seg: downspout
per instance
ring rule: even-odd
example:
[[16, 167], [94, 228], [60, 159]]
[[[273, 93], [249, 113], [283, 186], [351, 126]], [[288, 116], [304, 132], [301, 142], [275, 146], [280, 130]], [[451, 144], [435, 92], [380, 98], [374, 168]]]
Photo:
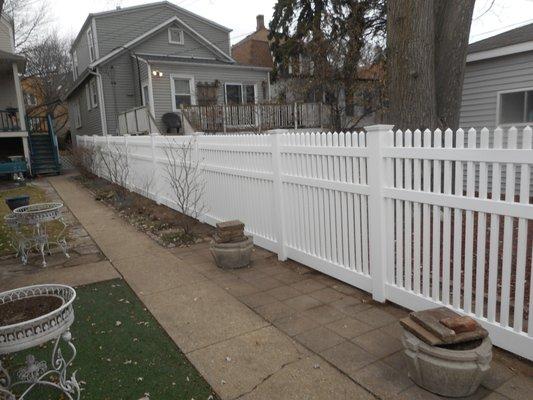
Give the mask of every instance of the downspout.
[[102, 75], [100, 74], [98, 66], [95, 71], [89, 68], [88, 70], [90, 74], [94, 75], [97, 79], [97, 83], [99, 99], [100, 112], [101, 122], [102, 133], [104, 136], [108, 136], [107, 123], [105, 109], [105, 105], [103, 91]]
[[131, 53], [133, 54], [136, 60], [137, 68], [137, 75], [139, 88], [140, 102], [141, 106], [143, 103], [143, 96], [142, 81], [141, 77], [140, 68], [139, 58], [135, 52]]

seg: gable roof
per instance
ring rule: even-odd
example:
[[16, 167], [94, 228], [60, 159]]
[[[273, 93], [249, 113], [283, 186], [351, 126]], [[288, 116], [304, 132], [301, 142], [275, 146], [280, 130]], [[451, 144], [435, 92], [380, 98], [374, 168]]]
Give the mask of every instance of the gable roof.
[[161, 30], [176, 22], [182, 26], [186, 32], [202, 43], [228, 62], [233, 63], [236, 61], [211, 42], [188, 25], [176, 16], [174, 16], [167, 20], [141, 35], [120, 47], [114, 50], [90, 64], [89, 67], [93, 68], [106, 62], [112, 59], [125, 51], [130, 49], [152, 36]]
[[105, 17], [123, 13], [162, 6], [166, 6], [212, 26], [228, 33], [233, 30], [213, 21], [194, 13], [168, 1], [160, 1], [151, 3], [127, 7], [119, 8], [112, 10], [88, 14], [86, 19], [76, 37], [72, 43], [72, 47], [74, 47], [93, 18]]
[[468, 47], [468, 54], [472, 53], [490, 50], [506, 46], [513, 45], [530, 41], [533, 41], [533, 23], [532, 23], [499, 34], [471, 44]]
[[473, 43], [468, 46], [468, 51], [467, 62], [475, 61], [509, 55], [533, 50], [533, 23], [516, 28], [499, 34]]

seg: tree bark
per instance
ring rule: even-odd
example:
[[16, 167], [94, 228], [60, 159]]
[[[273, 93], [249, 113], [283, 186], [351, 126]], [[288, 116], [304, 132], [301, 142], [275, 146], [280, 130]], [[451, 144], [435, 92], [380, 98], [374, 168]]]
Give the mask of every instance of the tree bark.
[[387, 41], [388, 87], [389, 104], [387, 116], [387, 122], [399, 129], [458, 128], [469, 33], [475, 0], [389, 0], [387, 4]]
[[438, 126], [442, 128], [450, 128], [455, 129], [459, 128], [459, 121], [463, 86], [471, 23], [474, 9], [475, 0], [437, 0], [435, 4], [435, 70]]

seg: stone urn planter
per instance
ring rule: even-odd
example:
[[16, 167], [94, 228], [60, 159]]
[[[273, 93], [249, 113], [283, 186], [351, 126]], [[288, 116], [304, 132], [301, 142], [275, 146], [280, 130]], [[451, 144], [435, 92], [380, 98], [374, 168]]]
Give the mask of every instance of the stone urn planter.
[[[35, 285], [0, 293], [0, 355], [5, 355], [37, 347], [53, 340], [52, 353], [49, 365], [45, 360], [38, 360], [32, 355], [27, 356], [25, 365], [12, 374], [8, 370], [9, 366], [0, 362], [0, 397], [9, 400], [21, 400], [29, 396], [33, 389], [42, 386], [52, 387], [63, 393], [64, 397], [70, 400], [79, 399], [80, 389], [74, 373], [69, 379], [67, 375], [67, 369], [72, 363], [76, 355], [76, 350], [71, 340], [70, 327], [74, 321], [74, 314], [73, 303], [76, 296], [75, 290], [69, 286], [59, 285]], [[70, 357], [65, 358], [67, 348], [71, 353]], [[63, 351], [60, 350], [60, 341], [64, 341]], [[20, 397], [16, 397], [16, 393], [21, 393]]]
[[433, 393], [449, 397], [464, 397], [473, 394], [478, 388], [484, 376], [489, 370], [492, 357], [492, 343], [488, 337], [467, 343], [461, 343], [444, 347], [432, 346], [427, 344], [405, 329], [402, 340], [410, 378], [419, 386]]
[[225, 269], [234, 269], [243, 268], [249, 265], [253, 248], [253, 238], [245, 235], [245, 240], [237, 242], [219, 243], [212, 241], [210, 249], [212, 254], [218, 267]]

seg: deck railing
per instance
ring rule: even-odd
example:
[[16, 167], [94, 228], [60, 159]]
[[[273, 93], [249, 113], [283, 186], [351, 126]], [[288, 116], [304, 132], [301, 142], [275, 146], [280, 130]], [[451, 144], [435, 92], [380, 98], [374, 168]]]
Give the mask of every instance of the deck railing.
[[290, 103], [288, 104], [255, 104], [233, 105], [187, 106], [182, 109], [183, 116], [188, 120], [195, 130], [210, 133], [220, 133], [244, 131], [256, 131], [260, 132], [275, 129], [323, 128], [330, 125], [331, 115], [330, 108], [322, 103]]
[[8, 109], [6, 110], [0, 110], [0, 132], [8, 132], [19, 131], [21, 130], [18, 109]]
[[119, 135], [129, 134], [130, 135], [146, 135], [152, 133], [160, 133], [154, 118], [149, 110], [146, 106], [142, 106], [134, 108], [122, 113], [118, 114], [118, 131]]

